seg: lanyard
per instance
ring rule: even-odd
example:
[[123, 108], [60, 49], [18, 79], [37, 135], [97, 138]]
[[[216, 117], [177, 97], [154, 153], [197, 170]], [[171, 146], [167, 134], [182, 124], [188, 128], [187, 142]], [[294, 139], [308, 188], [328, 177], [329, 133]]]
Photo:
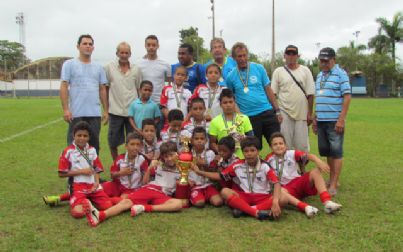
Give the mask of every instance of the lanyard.
[[320, 89], [322, 90], [324, 88], [325, 84], [328, 80], [332, 73], [332, 71], [328, 71], [330, 72], [328, 73], [326, 78], [324, 78], [324, 73], [322, 72], [321, 80], [320, 81]]
[[214, 91], [212, 98], [211, 96], [211, 92], [212, 88], [207, 84], [208, 88], [208, 109], [211, 109], [215, 98], [217, 93], [217, 90], [219, 89], [218, 85], [217, 87]]
[[175, 138], [175, 142], [177, 145], [178, 151], [180, 148], [180, 140], [179, 142], [180, 138], [179, 140], [180, 134], [180, 132], [172, 133], [171, 134], [171, 129], [169, 129], [168, 132], [168, 141], [171, 141], [172, 137], [171, 136], [172, 134], [176, 134]]
[[[251, 166], [247, 165], [246, 171], [248, 183], [250, 193], [253, 193], [253, 189], [254, 183], [256, 176], [257, 171], [261, 164], [260, 159], [258, 159], [258, 161], [255, 167], [249, 167]], [[252, 179], [250, 173], [251, 171], [252, 168]]]
[[94, 168], [89, 158], [88, 151], [89, 150], [85, 147], [84, 146], [84, 151], [82, 151], [76, 144], [76, 150], [78, 150], [81, 155], [87, 162], [92, 170], [94, 170]]
[[199, 125], [197, 125], [195, 120], [194, 119], [194, 118], [189, 119], [191, 120], [194, 128], [199, 127], [207, 128], [206, 127], [206, 120], [203, 120], [201, 124]]
[[[279, 180], [281, 181], [282, 176], [285, 162], [285, 159], [282, 160], [276, 157], [275, 159], [276, 171], [277, 171]], [[280, 163], [281, 160], [281, 165]]]
[[177, 105], [177, 108], [180, 109], [181, 109], [181, 102], [184, 98], [184, 96], [183, 87], [182, 90], [180, 98], [178, 96], [178, 91], [176, 87], [176, 86], [175, 82], [173, 86], [172, 85], [174, 93]]
[[248, 90], [248, 86], [249, 74], [250, 66], [248, 62], [247, 66], [246, 75], [246, 79], [243, 79], [243, 78], [239, 69], [239, 67], [237, 67], [237, 69], [238, 75], [244, 87], [245, 94]]
[[132, 186], [132, 176], [134, 175], [134, 171], [136, 171], [135, 167], [136, 159], [138, 158], [138, 154], [137, 156], [132, 163], [129, 160], [128, 156], [128, 152], [126, 152], [125, 156], [125, 160], [124, 160], [128, 167], [129, 168], [133, 170], [133, 173], [132, 174], [127, 176], [129, 187], [130, 190]]

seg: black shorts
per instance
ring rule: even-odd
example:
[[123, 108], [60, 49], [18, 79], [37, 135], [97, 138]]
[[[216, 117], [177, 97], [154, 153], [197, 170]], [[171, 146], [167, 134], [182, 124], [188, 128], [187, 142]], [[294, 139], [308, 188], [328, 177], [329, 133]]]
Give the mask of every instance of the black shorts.
[[128, 133], [133, 132], [133, 129], [131, 125], [128, 117], [109, 114], [109, 120], [108, 139], [108, 143], [110, 147], [115, 148], [119, 146], [124, 143], [125, 143], [125, 137], [126, 137]]

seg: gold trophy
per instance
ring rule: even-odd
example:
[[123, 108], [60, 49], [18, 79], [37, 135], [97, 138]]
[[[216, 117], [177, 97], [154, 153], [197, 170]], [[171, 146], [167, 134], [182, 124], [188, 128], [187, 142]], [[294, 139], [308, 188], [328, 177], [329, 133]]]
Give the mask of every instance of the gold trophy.
[[180, 173], [180, 178], [178, 184], [177, 182], [175, 197], [179, 199], [189, 199], [190, 193], [190, 188], [188, 180], [189, 172], [191, 164], [193, 161], [193, 157], [189, 147], [190, 139], [189, 137], [184, 136], [182, 137], [181, 138], [181, 142], [183, 146], [181, 151], [179, 154], [177, 162], [177, 166]]
[[234, 124], [226, 129], [229, 136], [230, 136], [235, 140], [236, 146], [236, 150], [239, 149], [240, 149], [240, 142], [244, 136], [239, 133], [238, 128], [242, 125], [243, 121], [243, 116], [241, 115], [236, 115], [236, 117], [234, 121]]

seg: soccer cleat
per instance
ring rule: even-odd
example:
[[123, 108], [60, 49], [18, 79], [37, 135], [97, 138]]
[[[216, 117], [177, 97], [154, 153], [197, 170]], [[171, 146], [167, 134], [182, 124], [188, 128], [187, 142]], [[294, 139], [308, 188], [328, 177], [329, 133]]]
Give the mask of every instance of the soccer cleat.
[[56, 206], [59, 205], [60, 201], [60, 197], [58, 196], [43, 196], [43, 200], [45, 204], [54, 207], [52, 206]]
[[342, 205], [334, 202], [330, 200], [328, 201], [324, 204], [324, 211], [329, 214], [333, 213], [341, 209]]
[[308, 218], [312, 218], [313, 217], [317, 214], [319, 210], [316, 208], [312, 206], [309, 206], [305, 207], [305, 213]]
[[231, 209], [233, 217], [235, 218], [239, 218], [243, 215], [245, 214], [240, 210], [236, 208], [232, 208], [234, 209]]
[[92, 227], [96, 227], [100, 222], [99, 217], [99, 213], [98, 209], [96, 209], [90, 202], [88, 203], [89, 207], [88, 211], [86, 211], [86, 217], [88, 221], [88, 222]]
[[145, 207], [142, 205], [133, 205], [131, 208], [131, 217], [134, 217], [140, 214], [145, 211]]
[[271, 221], [274, 221], [274, 218], [272, 214], [271, 210], [259, 210], [257, 213], [257, 219], [260, 220], [267, 220], [267, 219]]

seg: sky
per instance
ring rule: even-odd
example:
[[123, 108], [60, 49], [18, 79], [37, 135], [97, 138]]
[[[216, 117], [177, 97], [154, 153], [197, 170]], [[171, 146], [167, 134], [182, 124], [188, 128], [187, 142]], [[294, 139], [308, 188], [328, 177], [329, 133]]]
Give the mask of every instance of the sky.
[[[88, 0], [84, 1], [72, 0], [67, 1], [43, 0], [28, 1], [24, 0], [0, 0], [0, 40], [19, 41], [19, 27], [16, 23], [15, 18], [19, 12], [23, 12], [25, 17], [25, 35], [27, 56], [32, 60], [56, 56], [65, 56], [76, 57], [78, 53], [76, 47], [77, 38], [81, 34], [91, 34], [95, 41], [95, 49], [93, 53], [93, 59], [103, 64], [115, 59], [116, 45], [123, 40], [132, 45], [132, 61], [137, 60], [145, 54], [144, 39], [149, 34], [157, 35], [160, 42], [159, 56], [171, 63], [177, 62], [177, 49], [179, 45], [179, 30], [192, 26], [198, 28], [200, 36], [206, 40], [204, 46], [208, 47], [212, 37], [211, 0]], [[391, 21], [394, 14], [403, 10], [403, 2], [399, 0], [341, 0], [337, 1], [319, 0], [275, 0], [276, 16], [276, 52], [283, 51], [289, 43], [298, 46], [302, 59], [315, 59], [321, 47], [332, 47], [336, 49], [349, 44], [352, 39], [360, 44], [367, 44], [369, 38], [377, 34], [378, 24], [374, 21], [378, 17], [384, 17]], [[270, 57], [271, 49], [272, 5], [270, 0], [215, 0], [216, 36], [222, 35], [228, 49], [237, 41], [246, 43], [250, 51], [264, 58]], [[401, 42], [397, 47], [397, 56], [403, 59], [403, 46]], [[356, 31], [360, 31], [358, 39], [352, 34]]]

